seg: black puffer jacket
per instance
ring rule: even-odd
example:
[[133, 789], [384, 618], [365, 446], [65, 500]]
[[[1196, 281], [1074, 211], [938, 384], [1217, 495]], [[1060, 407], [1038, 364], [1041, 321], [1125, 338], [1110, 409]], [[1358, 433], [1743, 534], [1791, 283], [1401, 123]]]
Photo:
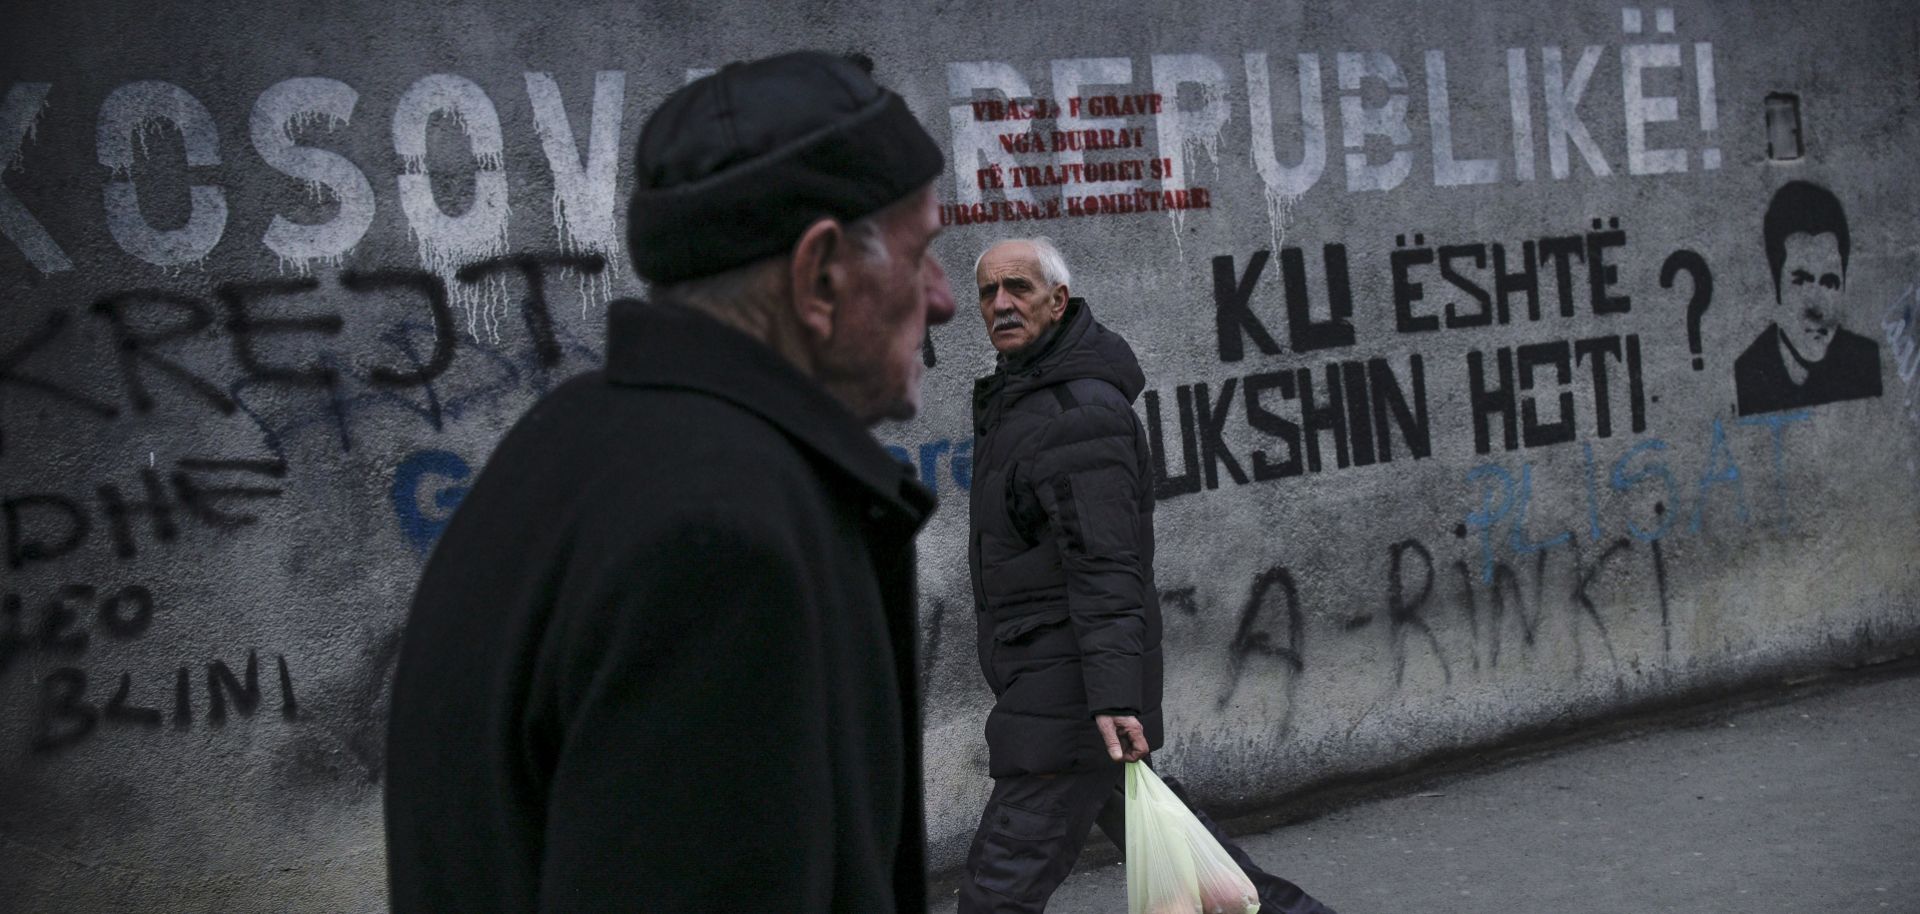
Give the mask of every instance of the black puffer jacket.
[[1111, 764], [1091, 718], [1094, 713], [1137, 713], [1153, 749], [1163, 740], [1161, 622], [1153, 573], [1152, 489], [1147, 438], [1130, 404], [1144, 388], [1144, 376], [1127, 341], [1096, 322], [1084, 301], [1075, 298], [1050, 335], [976, 382], [970, 554], [981, 667], [997, 699], [986, 726], [992, 777], [1056, 772]]

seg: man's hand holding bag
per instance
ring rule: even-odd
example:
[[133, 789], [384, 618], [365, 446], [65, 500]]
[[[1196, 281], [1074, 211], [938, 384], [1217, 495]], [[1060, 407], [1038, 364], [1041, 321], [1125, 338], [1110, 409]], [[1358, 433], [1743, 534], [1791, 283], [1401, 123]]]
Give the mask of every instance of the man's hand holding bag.
[[1128, 886], [1128, 914], [1257, 914], [1260, 907], [1254, 885], [1185, 805], [1143, 762], [1129, 762], [1126, 766], [1126, 858]]

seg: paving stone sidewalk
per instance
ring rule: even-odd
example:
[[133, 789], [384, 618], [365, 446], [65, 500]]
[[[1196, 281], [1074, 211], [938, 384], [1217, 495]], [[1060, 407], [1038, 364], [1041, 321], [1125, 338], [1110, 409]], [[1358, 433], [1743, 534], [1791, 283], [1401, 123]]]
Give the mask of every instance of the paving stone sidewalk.
[[[1849, 912], [1920, 914], [1920, 669], [1908, 663], [1900, 673], [1866, 674], [1678, 717], [1551, 753], [1408, 785], [1407, 792], [1354, 805], [1312, 820], [1242, 838], [1242, 844], [1265, 868], [1291, 878], [1343, 914], [1403, 914], [1466, 911], [1518, 914]], [[1052, 899], [1049, 914], [1125, 914], [1123, 865], [1109, 864], [1078, 870]], [[952, 914], [956, 903], [946, 895], [933, 914]]]

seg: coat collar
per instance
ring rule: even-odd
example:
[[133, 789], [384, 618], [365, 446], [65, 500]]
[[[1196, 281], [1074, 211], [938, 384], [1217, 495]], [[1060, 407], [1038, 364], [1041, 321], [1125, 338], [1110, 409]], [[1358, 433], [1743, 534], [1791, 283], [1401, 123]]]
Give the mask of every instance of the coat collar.
[[619, 299], [609, 303], [606, 379], [617, 386], [696, 391], [728, 401], [761, 417], [801, 447], [819, 456], [876, 496], [875, 520], [890, 512], [917, 530], [934, 508], [935, 496], [915, 479], [911, 468], [893, 459], [849, 410], [768, 346], [694, 309]]
[[1009, 354], [1002, 354], [996, 358], [996, 373], [1015, 375], [1026, 373], [1050, 360], [1053, 356], [1075, 346], [1085, 334], [1090, 320], [1082, 320], [1088, 312], [1083, 298], [1071, 297], [1060, 320], [1029, 346]]
[[974, 429], [976, 436], [983, 436], [997, 421], [1006, 401], [1034, 385], [1057, 354], [1077, 344], [1086, 331], [1087, 309], [1082, 298], [1072, 297], [1059, 321], [1026, 347], [1011, 353], [998, 354], [993, 373], [976, 379], [973, 391]]

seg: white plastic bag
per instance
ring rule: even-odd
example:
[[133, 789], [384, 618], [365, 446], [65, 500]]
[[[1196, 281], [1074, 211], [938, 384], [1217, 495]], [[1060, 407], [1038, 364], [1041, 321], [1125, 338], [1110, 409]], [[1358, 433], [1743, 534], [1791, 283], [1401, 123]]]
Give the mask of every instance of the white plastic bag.
[[1250, 880], [1179, 798], [1142, 762], [1126, 764], [1126, 859], [1129, 914], [1257, 914], [1259, 907], [1256, 890]]

